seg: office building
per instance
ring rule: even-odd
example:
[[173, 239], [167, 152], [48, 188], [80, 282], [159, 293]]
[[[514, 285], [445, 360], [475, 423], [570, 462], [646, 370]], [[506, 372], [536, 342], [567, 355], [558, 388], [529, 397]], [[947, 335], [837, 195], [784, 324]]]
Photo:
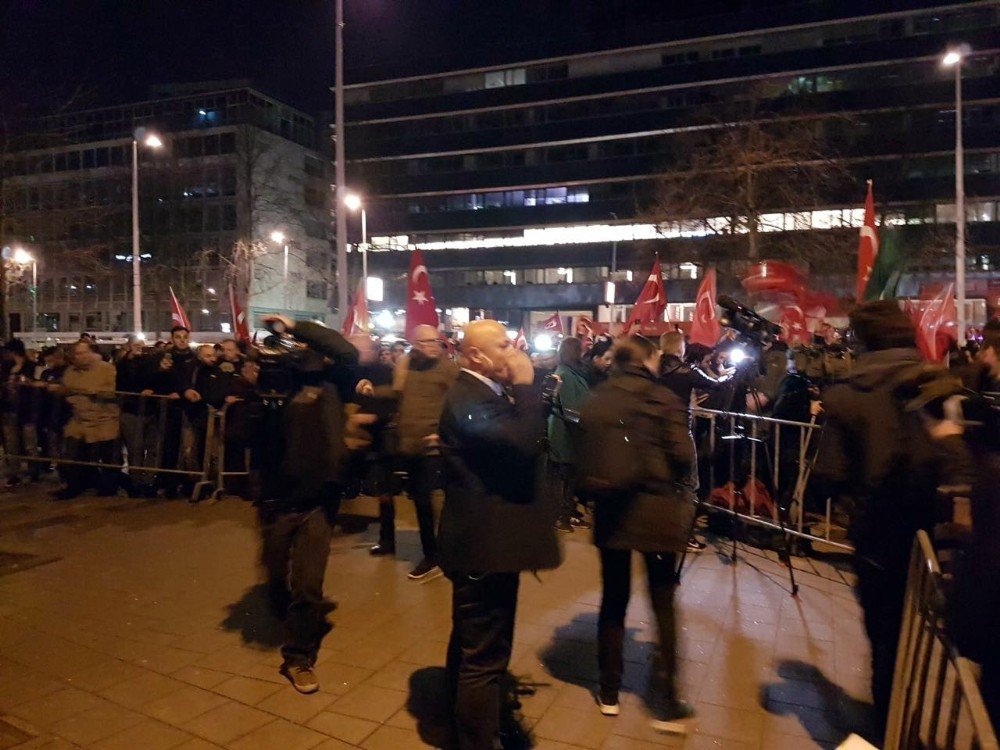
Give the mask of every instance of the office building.
[[[662, 261], [672, 319], [688, 319], [702, 267], [719, 267], [721, 289], [737, 291], [739, 275], [749, 262], [744, 241], [721, 214], [672, 215], [655, 211], [662, 182], [675, 169], [679, 146], [706, 111], [721, 115], [755, 98], [775, 117], [797, 118], [829, 147], [829, 158], [846, 174], [802, 201], [764, 195], [760, 231], [769, 233], [763, 257], [780, 257], [788, 241], [807, 235], [828, 239], [827, 263], [808, 269], [817, 285], [846, 298], [853, 292], [853, 267], [867, 179], [873, 179], [882, 222], [899, 226], [907, 242], [929, 247], [913, 263], [903, 287], [909, 295], [953, 274], [955, 101], [954, 70], [941, 67], [944, 51], [961, 42], [972, 50], [962, 63], [968, 238], [968, 295], [976, 304], [975, 320], [1000, 301], [1000, 285], [990, 279], [1000, 258], [997, 204], [1000, 192], [1000, 4], [992, 0], [947, 3], [913, 0], [889, 3], [799, 2], [763, 13], [742, 13], [688, 20], [590, 39], [568, 39], [529, 59], [520, 48], [483, 52], [481, 67], [455, 66], [441, 50], [429, 50], [426, 60], [408, 59], [391, 68], [346, 71], [346, 144], [349, 187], [366, 196], [370, 274], [384, 278], [386, 299], [371, 308], [392, 313], [404, 307], [407, 249], [422, 250], [440, 307], [460, 319], [480, 311], [526, 327], [557, 309], [608, 319], [604, 281], [614, 277], [618, 305], [632, 303], [656, 253]], [[360, 240], [357, 220], [352, 218], [351, 243]]]
[[[313, 118], [249, 86], [244, 80], [156, 88], [150, 100], [56, 115], [28, 124], [19, 135], [19, 149], [4, 155], [0, 191], [3, 247], [23, 247], [38, 260], [37, 310], [39, 331], [132, 331], [132, 140], [138, 138], [143, 330], [154, 334], [170, 329], [170, 287], [175, 292], [196, 330], [223, 332], [231, 328], [227, 285], [234, 281], [245, 308], [248, 285], [251, 321], [270, 311], [290, 311], [296, 317], [325, 319], [332, 266], [329, 238], [329, 162], [317, 149], [320, 136]], [[32, 330], [29, 273], [10, 287], [11, 330]], [[144, 143], [147, 134], [157, 134], [163, 145], [155, 150]]]

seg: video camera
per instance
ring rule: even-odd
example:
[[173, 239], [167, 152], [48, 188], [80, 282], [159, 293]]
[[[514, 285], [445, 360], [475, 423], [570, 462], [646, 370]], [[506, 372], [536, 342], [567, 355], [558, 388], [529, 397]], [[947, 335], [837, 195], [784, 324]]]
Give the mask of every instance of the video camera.
[[295, 392], [302, 385], [307, 373], [322, 371], [323, 361], [321, 356], [296, 339], [280, 321], [270, 321], [265, 325], [271, 334], [264, 338], [262, 345], [258, 348], [256, 361], [260, 369], [256, 388], [257, 394], [263, 401], [283, 401]]
[[723, 295], [718, 298], [717, 303], [725, 311], [719, 320], [720, 325], [733, 329], [744, 342], [753, 346], [760, 348], [775, 341], [782, 331], [780, 326], [768, 320], [749, 308], [730, 297]]

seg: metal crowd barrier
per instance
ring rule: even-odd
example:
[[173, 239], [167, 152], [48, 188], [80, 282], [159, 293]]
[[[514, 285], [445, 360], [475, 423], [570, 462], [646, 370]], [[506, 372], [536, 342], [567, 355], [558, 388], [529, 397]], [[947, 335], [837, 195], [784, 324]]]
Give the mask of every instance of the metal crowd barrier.
[[[103, 393], [73, 392], [58, 384], [18, 384], [6, 393], [0, 416], [2, 422], [5, 472], [9, 478], [41, 474], [34, 466], [77, 467], [124, 473], [130, 482], [147, 486], [170, 484], [169, 478], [189, 480], [193, 488], [191, 500], [200, 500], [210, 495], [220, 497], [224, 489], [224, 478], [247, 472], [224, 471], [226, 413], [232, 404], [216, 409], [202, 402], [196, 405], [176, 397], [120, 391]], [[117, 419], [112, 440], [91, 441], [66, 437], [65, 430], [74, 415], [74, 397], [85, 397], [84, 408], [92, 408], [95, 403], [108, 408], [113, 401]], [[103, 415], [105, 430], [111, 413], [109, 409]]]
[[946, 635], [944, 619], [944, 596], [941, 586], [941, 571], [929, 537], [925, 531], [918, 531], [911, 555], [904, 605], [903, 620], [897, 654], [884, 750], [998, 750], [1000, 745], [987, 713], [976, 681], [974, 665], [959, 654]]
[[[819, 447], [821, 427], [814, 419], [807, 423], [748, 414], [704, 409], [693, 409], [695, 438], [703, 444], [697, 447], [699, 467], [707, 465], [707, 486], [700, 491], [707, 496], [701, 507], [729, 514], [742, 522], [779, 532], [793, 538], [821, 544], [848, 552], [853, 552], [853, 546], [845, 541], [833, 538], [831, 531], [834, 526], [832, 499], [823, 498], [823, 512], [816, 515], [816, 523], [811, 522], [805, 508], [810, 476]], [[713, 503], [711, 493], [722, 488], [725, 504]], [[700, 421], [707, 424], [707, 442], [705, 431], [698, 429]], [[812, 533], [813, 525], [821, 526], [822, 534]], [[720, 473], [719, 464], [723, 462], [726, 466]]]

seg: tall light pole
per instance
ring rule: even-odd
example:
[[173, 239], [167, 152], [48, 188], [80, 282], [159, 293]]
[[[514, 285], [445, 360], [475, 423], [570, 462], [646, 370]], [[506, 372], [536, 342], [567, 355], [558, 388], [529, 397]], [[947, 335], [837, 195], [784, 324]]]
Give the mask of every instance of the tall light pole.
[[271, 240], [279, 245], [283, 245], [283, 305], [287, 313], [289, 307], [289, 294], [288, 290], [289, 272], [289, 247], [284, 234], [279, 231], [273, 231], [270, 236]]
[[339, 320], [342, 322], [347, 314], [348, 304], [348, 285], [346, 248], [347, 232], [345, 210], [346, 187], [344, 142], [345, 138], [344, 121], [344, 75], [343, 35], [344, 17], [343, 0], [336, 0], [335, 19], [335, 129], [334, 141], [335, 175], [336, 253], [337, 304]]
[[[139, 209], [138, 191], [139, 177], [138, 148], [140, 134], [138, 130], [132, 140], [132, 252], [134, 332], [139, 335], [142, 331], [142, 296]], [[156, 134], [144, 134], [142, 144], [151, 149], [162, 148], [163, 142]]]
[[14, 262], [20, 265], [27, 265], [29, 262], [32, 266], [32, 284], [31, 288], [32, 306], [32, 319], [31, 332], [35, 334], [37, 323], [37, 260], [29, 253], [19, 246], [14, 251], [12, 258]]
[[955, 290], [957, 310], [958, 344], [963, 347], [966, 342], [966, 293], [965, 274], [966, 270], [965, 253], [965, 223], [964, 169], [961, 72], [963, 59], [970, 51], [966, 44], [948, 51], [941, 61], [944, 66], [954, 68], [956, 111], [955, 132], [955, 220], [956, 224], [955, 247], [955, 263], [956, 277]]
[[363, 284], [367, 294], [367, 280], [368, 276], [367, 267], [367, 225], [366, 212], [361, 199], [357, 194], [347, 194], [344, 199], [344, 204], [350, 211], [358, 211], [360, 208], [361, 220], [362, 240], [361, 244]]

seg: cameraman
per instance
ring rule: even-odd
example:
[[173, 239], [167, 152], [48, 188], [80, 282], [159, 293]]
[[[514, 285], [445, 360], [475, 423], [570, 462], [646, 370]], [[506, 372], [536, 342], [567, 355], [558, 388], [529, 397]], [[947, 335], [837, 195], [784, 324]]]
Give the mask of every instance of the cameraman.
[[358, 362], [358, 350], [335, 331], [316, 324], [274, 315], [262, 319], [270, 327], [281, 324], [303, 347], [276, 365], [285, 368], [292, 388], [280, 398], [265, 399], [256, 439], [259, 455], [254, 462], [260, 472], [257, 500], [260, 514], [262, 541], [262, 560], [268, 579], [268, 592], [276, 614], [286, 617], [287, 639], [281, 650], [284, 661], [280, 671], [300, 693], [313, 693], [320, 687], [313, 668], [321, 640], [330, 629], [324, 616], [330, 607], [324, 602], [322, 589], [334, 519], [338, 511], [345, 468], [345, 414], [339, 388], [347, 370]]

